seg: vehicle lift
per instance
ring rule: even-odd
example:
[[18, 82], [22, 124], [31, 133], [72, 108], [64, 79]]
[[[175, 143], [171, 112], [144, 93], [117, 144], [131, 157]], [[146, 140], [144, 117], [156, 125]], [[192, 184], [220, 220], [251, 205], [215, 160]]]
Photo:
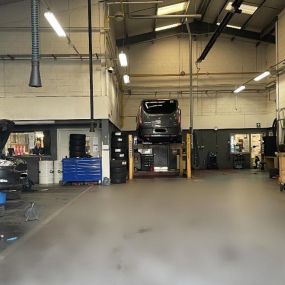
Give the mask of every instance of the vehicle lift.
[[[185, 162], [186, 168], [186, 175], [187, 179], [188, 179], [192, 178], [191, 161], [191, 134], [187, 133], [185, 139], [186, 137], [185, 143], [183, 143], [175, 144], [179, 150], [179, 174], [182, 178], [184, 175], [184, 157], [186, 160], [186, 164]], [[133, 180], [134, 178], [134, 171], [135, 173], [134, 164], [134, 150], [133, 135], [128, 135], [128, 144], [129, 174], [129, 180]]]

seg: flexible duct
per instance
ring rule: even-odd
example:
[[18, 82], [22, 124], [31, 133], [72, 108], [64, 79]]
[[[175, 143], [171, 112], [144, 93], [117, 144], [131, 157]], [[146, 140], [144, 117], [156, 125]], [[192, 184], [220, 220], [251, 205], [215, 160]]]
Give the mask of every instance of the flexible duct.
[[31, 16], [32, 38], [32, 60], [31, 62], [32, 66], [30, 78], [29, 86], [34, 87], [42, 87], [41, 81], [40, 70], [40, 64], [39, 43], [39, 11], [40, 5], [39, 0], [31, 0]]

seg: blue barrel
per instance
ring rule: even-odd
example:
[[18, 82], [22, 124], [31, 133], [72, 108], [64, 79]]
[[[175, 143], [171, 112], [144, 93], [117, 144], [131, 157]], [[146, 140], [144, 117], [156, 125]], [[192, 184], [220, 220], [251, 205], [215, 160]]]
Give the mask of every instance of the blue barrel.
[[0, 205], [5, 205], [6, 203], [6, 193], [2, 192], [0, 192]]

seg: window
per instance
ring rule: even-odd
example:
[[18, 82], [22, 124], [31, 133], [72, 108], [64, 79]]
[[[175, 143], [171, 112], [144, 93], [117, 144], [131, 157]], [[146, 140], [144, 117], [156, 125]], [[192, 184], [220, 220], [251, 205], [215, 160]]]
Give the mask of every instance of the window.
[[143, 106], [144, 109], [147, 113], [152, 114], [170, 114], [176, 111], [178, 106], [177, 101], [173, 100], [158, 100], [156, 101], [144, 101]]
[[[44, 154], [49, 155], [50, 153], [50, 137], [49, 132], [46, 132], [38, 131], [36, 132], [11, 133], [5, 147], [5, 153], [11, 155], [21, 155], [40, 154]], [[36, 148], [40, 149], [36, 152], [35, 150]]]

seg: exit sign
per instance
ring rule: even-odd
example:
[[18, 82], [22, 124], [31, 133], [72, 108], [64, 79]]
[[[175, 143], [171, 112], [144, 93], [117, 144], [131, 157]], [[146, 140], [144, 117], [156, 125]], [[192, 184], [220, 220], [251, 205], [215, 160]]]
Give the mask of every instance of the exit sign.
[[261, 128], [261, 123], [256, 123], [256, 128]]

